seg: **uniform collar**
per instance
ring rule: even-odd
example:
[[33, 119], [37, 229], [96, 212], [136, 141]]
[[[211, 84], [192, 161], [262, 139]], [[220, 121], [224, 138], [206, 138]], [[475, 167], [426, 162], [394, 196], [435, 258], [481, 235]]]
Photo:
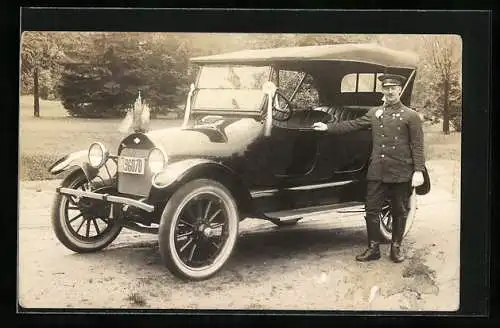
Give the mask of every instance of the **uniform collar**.
[[399, 99], [399, 101], [393, 104], [389, 105], [385, 105], [383, 106], [386, 111], [390, 112], [398, 110], [402, 108], [402, 103]]

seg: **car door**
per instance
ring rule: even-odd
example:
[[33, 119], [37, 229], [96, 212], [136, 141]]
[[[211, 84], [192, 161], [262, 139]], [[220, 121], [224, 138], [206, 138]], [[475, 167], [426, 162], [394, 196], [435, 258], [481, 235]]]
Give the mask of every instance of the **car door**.
[[278, 87], [280, 92], [276, 97], [273, 119], [273, 127], [271, 132], [272, 140], [272, 147], [276, 157], [275, 176], [282, 184], [289, 185], [312, 183], [316, 180], [316, 165], [318, 149], [318, 137], [309, 121], [310, 110], [319, 104], [318, 93], [314, 85], [313, 77], [306, 72], [281, 69], [279, 75]]
[[[321, 159], [319, 150], [322, 136], [311, 127], [317, 118], [324, 120], [329, 114], [312, 110], [319, 105], [319, 98], [312, 77], [301, 72], [280, 70], [280, 84], [279, 89], [281, 94], [291, 101], [292, 111], [290, 117], [286, 117], [286, 112], [276, 111], [274, 117], [272, 130], [267, 145], [273, 172], [273, 192], [264, 193], [272, 199], [276, 208], [281, 210], [299, 208], [316, 205], [324, 200], [331, 186], [324, 184], [325, 175], [318, 170]], [[277, 107], [284, 106], [283, 101], [278, 101]], [[298, 86], [297, 82], [303, 79], [302, 83]]]
[[[291, 154], [287, 160], [299, 167], [306, 167], [303, 163], [314, 158], [314, 163], [306, 174], [289, 175], [282, 177], [284, 199], [293, 207], [298, 208], [309, 206], [329, 205], [344, 202], [363, 202], [364, 179], [371, 151], [371, 129], [366, 129], [343, 134], [336, 134], [322, 133], [312, 130], [312, 123], [319, 121], [341, 121], [352, 120], [365, 114], [371, 108], [367, 106], [343, 106], [339, 105], [329, 106], [319, 106], [319, 100], [315, 99], [311, 104], [316, 107], [309, 109], [310, 115], [299, 115], [306, 119], [287, 122], [288, 126], [296, 125], [297, 121], [301, 122], [293, 137], [286, 139], [290, 143], [294, 143]], [[355, 74], [354, 79], [355, 90], [349, 90], [352, 76], [348, 76], [344, 79], [341, 91], [347, 92], [355, 100], [358, 93], [369, 92], [374, 93], [375, 86], [369, 83], [374, 81], [374, 74]], [[311, 88], [309, 87], [300, 89], [297, 93], [299, 99], [304, 99], [300, 92]]]
[[[320, 143], [320, 152], [322, 153], [321, 170], [323, 175], [330, 179], [346, 179], [347, 177], [362, 178], [371, 154], [372, 138], [371, 128], [368, 127], [362, 130], [354, 131], [342, 134], [326, 134]], [[380, 86], [375, 82], [379, 73], [348, 73], [341, 78], [340, 85], [339, 94], [335, 95], [336, 102], [332, 105], [326, 106], [323, 109], [331, 114], [333, 122], [337, 122], [353, 120], [363, 115], [375, 106], [381, 105], [382, 94], [380, 91]]]

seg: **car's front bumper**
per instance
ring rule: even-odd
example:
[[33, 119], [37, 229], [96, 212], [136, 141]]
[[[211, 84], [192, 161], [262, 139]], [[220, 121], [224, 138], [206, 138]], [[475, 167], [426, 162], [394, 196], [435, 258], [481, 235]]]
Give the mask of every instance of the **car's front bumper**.
[[112, 196], [114, 195], [96, 193], [88, 191], [75, 190], [70, 188], [65, 188], [59, 187], [55, 190], [60, 194], [71, 195], [79, 197], [90, 198], [94, 199], [101, 200], [108, 203], [121, 204], [136, 207], [150, 213], [154, 211], [154, 206], [141, 201], [119, 196]]

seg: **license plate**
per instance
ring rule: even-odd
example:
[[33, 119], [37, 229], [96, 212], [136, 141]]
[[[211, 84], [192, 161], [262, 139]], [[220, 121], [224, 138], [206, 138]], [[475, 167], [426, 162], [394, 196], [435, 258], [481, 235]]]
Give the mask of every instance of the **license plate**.
[[122, 173], [136, 174], [140, 175], [144, 174], [145, 168], [145, 158], [125, 157], [122, 156], [118, 158], [118, 171]]

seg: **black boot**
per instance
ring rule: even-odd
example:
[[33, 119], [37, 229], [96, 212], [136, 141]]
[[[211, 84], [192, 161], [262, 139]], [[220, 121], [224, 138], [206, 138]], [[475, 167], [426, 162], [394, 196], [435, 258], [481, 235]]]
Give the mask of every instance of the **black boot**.
[[378, 233], [379, 224], [374, 220], [365, 217], [366, 223], [367, 232], [368, 240], [368, 248], [360, 254], [356, 256], [356, 260], [362, 262], [374, 260], [378, 260], [380, 257], [380, 239]]
[[376, 260], [380, 259], [380, 252], [379, 243], [375, 241], [371, 240], [370, 239], [368, 248], [365, 250], [360, 254], [356, 256], [356, 260], [359, 261], [363, 262], [367, 261]]
[[400, 263], [400, 262], [404, 261], [405, 258], [403, 252], [401, 248], [401, 244], [397, 242], [392, 242], [391, 245], [390, 256], [392, 261], [396, 263]]
[[405, 219], [394, 219], [392, 223], [393, 226], [392, 231], [392, 239], [390, 253], [390, 257], [392, 261], [398, 263], [402, 262], [405, 258], [401, 246], [402, 239], [405, 227]]

